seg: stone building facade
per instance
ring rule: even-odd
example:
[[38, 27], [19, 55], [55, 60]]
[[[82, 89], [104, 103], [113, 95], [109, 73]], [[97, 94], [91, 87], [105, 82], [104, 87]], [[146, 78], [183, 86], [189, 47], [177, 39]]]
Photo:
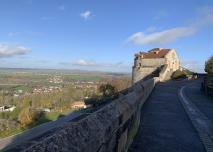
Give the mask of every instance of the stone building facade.
[[133, 83], [134, 83], [148, 76], [158, 69], [162, 67], [162, 66], [166, 66], [167, 74], [168, 77], [170, 77], [173, 72], [179, 69], [180, 69], [180, 62], [177, 54], [175, 49], [156, 48], [153, 49], [147, 52], [140, 52], [136, 54], [135, 53], [134, 65], [132, 71], [132, 78]]

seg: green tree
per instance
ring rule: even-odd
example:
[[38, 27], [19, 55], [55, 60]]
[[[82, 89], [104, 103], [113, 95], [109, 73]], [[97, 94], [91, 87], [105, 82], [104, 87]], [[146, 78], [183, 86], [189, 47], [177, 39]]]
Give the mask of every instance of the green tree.
[[209, 74], [213, 74], [213, 56], [209, 58], [205, 65], [205, 72], [207, 72]]
[[110, 84], [102, 84], [101, 86], [100, 84], [99, 91], [101, 94], [102, 92], [102, 95], [106, 97], [111, 96], [117, 91], [116, 87], [115, 87]]

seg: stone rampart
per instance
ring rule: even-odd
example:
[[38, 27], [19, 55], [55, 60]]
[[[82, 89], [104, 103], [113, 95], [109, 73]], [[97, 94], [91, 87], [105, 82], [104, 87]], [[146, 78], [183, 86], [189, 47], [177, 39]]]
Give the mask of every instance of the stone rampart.
[[120, 94], [118, 99], [115, 100], [101, 109], [95, 112], [83, 119], [77, 122], [67, 124], [63, 128], [52, 135], [42, 140], [37, 142], [23, 151], [27, 152], [59, 152], [57, 151], [66, 152], [123, 152], [127, 150], [133, 139], [136, 133], [140, 123], [140, 116], [141, 108], [144, 103], [152, 91], [155, 85], [159, 80], [159, 78], [153, 78], [148, 80], [138, 82], [128, 89], [128, 93], [124, 94]]
[[132, 82], [135, 83], [141, 80], [141, 78], [146, 78], [144, 77], [150, 76], [150, 74], [154, 71], [158, 69], [155, 67], [151, 68], [141, 68], [135, 69], [137, 68], [133, 69], [132, 77], [132, 79], [133, 77]]
[[169, 80], [173, 72], [172, 70], [171, 72], [171, 70], [166, 63], [162, 68], [162, 69], [159, 74], [159, 81], [164, 81]]

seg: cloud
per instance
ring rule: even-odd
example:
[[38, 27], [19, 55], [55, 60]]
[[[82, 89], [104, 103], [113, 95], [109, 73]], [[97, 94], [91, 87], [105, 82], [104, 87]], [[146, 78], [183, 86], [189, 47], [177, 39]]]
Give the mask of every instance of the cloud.
[[92, 16], [91, 11], [87, 10], [87, 11], [81, 13], [80, 15], [83, 19], [87, 20], [92, 17], [91, 16], [91, 14]]
[[188, 36], [194, 34], [196, 31], [196, 29], [192, 27], [177, 27], [179, 28], [174, 28], [165, 30], [160, 32], [155, 32], [150, 34], [146, 34], [142, 32], [139, 32], [134, 34], [128, 38], [128, 41], [138, 45], [153, 44], [164, 44], [177, 40], [179, 38]]
[[190, 25], [186, 26], [172, 28], [161, 31], [155, 32], [150, 33], [150, 29], [149, 31], [145, 30], [145, 32], [138, 32], [131, 35], [127, 40], [127, 41], [137, 45], [153, 45], [166, 44], [177, 40], [181, 38], [190, 36], [194, 34], [206, 26], [213, 25], [213, 12], [212, 8], [206, 7], [208, 8], [203, 9], [200, 12], [200, 16], [196, 19]]
[[72, 65], [83, 66], [89, 66], [92, 67], [90, 66], [97, 67], [120, 67], [124, 65], [123, 62], [111, 63], [98, 63], [94, 61], [90, 61], [84, 60], [81, 59], [81, 60], [76, 61], [78, 62], [72, 63]]
[[87, 61], [82, 59], [80, 60], [76, 61], [78, 62], [73, 63], [73, 65], [82, 66], [98, 66], [96, 65], [98, 64], [93, 61]]
[[65, 6], [64, 5], [61, 5], [57, 8], [61, 11], [64, 11], [65, 10]]
[[58, 65], [60, 68], [69, 69], [75, 69], [97, 71], [120, 72], [130, 72], [132, 67], [132, 63], [117, 62], [115, 63], [97, 62], [90, 60], [85, 60], [81, 59], [73, 62], [59, 62]]
[[75, 62], [70, 63], [72, 62], [60, 62], [59, 64], [63, 65], [64, 66], [73, 66], [88, 67], [114, 67], [112, 68], [116, 67], [114, 68], [119, 67], [130, 67], [129, 65], [125, 65], [123, 62], [111, 63], [98, 63], [94, 61], [89, 60], [85, 60], [81, 59]]
[[32, 50], [29, 48], [27, 48], [23, 46], [14, 45], [2, 43], [0, 43], [0, 58], [12, 57], [15, 56], [20, 55], [24, 55], [30, 52]]

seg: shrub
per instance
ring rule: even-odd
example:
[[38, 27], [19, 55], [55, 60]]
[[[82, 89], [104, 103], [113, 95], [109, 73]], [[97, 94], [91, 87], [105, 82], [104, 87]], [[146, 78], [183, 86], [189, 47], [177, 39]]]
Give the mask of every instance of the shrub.
[[173, 79], [186, 78], [187, 76], [185, 72], [180, 70], [178, 70], [174, 72], [171, 77]]
[[205, 65], [205, 72], [207, 72], [209, 74], [213, 74], [213, 56], [209, 58]]
[[171, 77], [172, 79], [176, 79], [185, 78], [192, 76], [194, 73], [192, 71], [185, 69], [184, 68], [181, 72], [181, 70], [177, 70], [174, 72], [173, 73]]
[[29, 107], [25, 108], [20, 112], [20, 113], [18, 117], [19, 122], [20, 122], [23, 127], [27, 127], [31, 125], [35, 122], [41, 117], [42, 113], [38, 111], [36, 111]]
[[99, 92], [101, 92], [104, 97], [108, 97], [114, 95], [112, 94], [116, 93], [117, 89], [113, 86], [110, 84], [103, 84], [102, 85], [101, 84], [99, 88]]

